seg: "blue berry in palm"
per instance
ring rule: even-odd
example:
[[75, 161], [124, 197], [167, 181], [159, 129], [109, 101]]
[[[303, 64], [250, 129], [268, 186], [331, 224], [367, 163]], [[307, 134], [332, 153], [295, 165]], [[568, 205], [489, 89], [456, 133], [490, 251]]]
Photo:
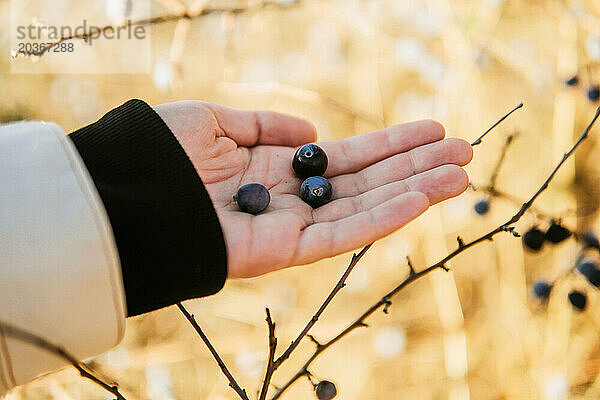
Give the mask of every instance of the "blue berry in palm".
[[568, 86], [575, 86], [579, 83], [579, 79], [578, 75], [574, 75], [565, 81], [565, 84]]
[[474, 205], [474, 211], [479, 215], [483, 215], [487, 214], [490, 208], [490, 204], [488, 200], [484, 199], [479, 201]]
[[301, 189], [300, 191], [302, 200], [314, 208], [317, 208], [331, 201], [333, 194], [333, 189], [331, 184], [326, 178], [319, 176], [313, 176], [304, 180], [301, 185]]
[[326, 171], [328, 164], [328, 159], [324, 150], [315, 144], [306, 144], [299, 148], [294, 155], [292, 162], [292, 167], [298, 177], [304, 179], [313, 176], [322, 176]]
[[546, 240], [551, 243], [556, 244], [561, 242], [565, 240], [571, 236], [571, 231], [558, 223], [553, 221], [547, 230], [545, 234]]
[[574, 309], [578, 311], [582, 311], [585, 309], [587, 302], [587, 298], [586, 294], [580, 291], [576, 290], [572, 290], [568, 295], [568, 298], [570, 302]]
[[526, 249], [535, 252], [539, 251], [543, 246], [545, 239], [545, 233], [536, 227], [531, 227], [523, 236], [522, 241]]
[[600, 270], [596, 264], [590, 261], [587, 261], [582, 263], [577, 266], [577, 270], [589, 281], [589, 283], [596, 287], [600, 287]]
[[597, 102], [600, 98], [600, 86], [598, 85], [593, 85], [588, 88], [588, 90], [587, 95], [589, 100], [593, 102]]
[[317, 397], [320, 400], [330, 400], [334, 398], [337, 394], [337, 390], [334, 383], [324, 380], [318, 383], [315, 388]]
[[236, 195], [233, 196], [234, 201], [236, 201], [241, 211], [253, 214], [257, 214], [267, 208], [270, 202], [270, 195], [268, 189], [263, 185], [256, 183], [250, 183], [240, 187]]
[[543, 280], [539, 280], [534, 283], [532, 291], [534, 296], [540, 299], [545, 300], [549, 298], [551, 291], [553, 287], [551, 284]]

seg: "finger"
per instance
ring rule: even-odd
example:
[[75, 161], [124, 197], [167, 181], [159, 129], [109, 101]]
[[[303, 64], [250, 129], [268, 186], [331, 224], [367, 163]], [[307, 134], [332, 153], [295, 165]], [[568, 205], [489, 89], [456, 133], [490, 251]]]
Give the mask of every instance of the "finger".
[[294, 260], [294, 264], [304, 264], [316, 261], [322, 258], [329, 257], [349, 251], [372, 242], [397, 230], [424, 212], [429, 206], [427, 196], [418, 192], [409, 192], [394, 198], [370, 210], [336, 221], [313, 224], [306, 228], [300, 237]]
[[411, 192], [421, 192], [427, 196], [430, 206], [459, 195], [465, 191], [468, 186], [468, 177], [463, 169], [455, 165], [444, 165], [401, 181], [390, 183], [353, 197], [347, 197], [336, 200], [314, 210], [313, 218], [316, 223], [333, 221], [348, 217], [352, 215], [367, 211], [398, 196]]
[[445, 135], [444, 127], [438, 122], [430, 120], [424, 120], [399, 125], [391, 126], [381, 130], [354, 136], [337, 141], [318, 143], [327, 153], [329, 160], [329, 165], [326, 173], [326, 177], [355, 172], [379, 161], [399, 153], [405, 152], [419, 146], [441, 140]]
[[212, 112], [224, 134], [234, 140], [238, 145], [251, 147], [260, 144], [270, 145], [297, 146], [316, 140], [316, 129], [312, 124], [305, 120], [292, 116], [274, 112], [266, 111], [238, 110], [210, 103], [204, 103]]
[[462, 139], [451, 138], [414, 148], [407, 152], [390, 157], [355, 173], [336, 176], [330, 180], [336, 190], [334, 194], [335, 198], [349, 197], [370, 191], [377, 187], [392, 183], [446, 164], [452, 164], [463, 166], [472, 160], [473, 153], [471, 145]]

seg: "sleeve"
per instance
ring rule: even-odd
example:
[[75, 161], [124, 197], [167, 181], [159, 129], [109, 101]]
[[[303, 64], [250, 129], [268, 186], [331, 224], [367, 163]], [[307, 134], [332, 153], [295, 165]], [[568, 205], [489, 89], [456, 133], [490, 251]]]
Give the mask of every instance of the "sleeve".
[[182, 300], [213, 294], [223, 287], [227, 274], [227, 254], [221, 226], [210, 198], [191, 161], [169, 128], [152, 108], [141, 100], [132, 100], [108, 113], [98, 121], [69, 135], [87, 167], [102, 200], [111, 223], [120, 259], [129, 315], [135, 315], [170, 305]]
[[[38, 122], [21, 122], [0, 127], [0, 322], [28, 331], [64, 348], [82, 360], [107, 350], [119, 343], [123, 335], [126, 315], [125, 300], [119, 261], [108, 218], [94, 185], [76, 149], [61, 129], [53, 124]], [[40, 374], [64, 366], [63, 359], [8, 335], [0, 327], [0, 395], [13, 387], [27, 382]]]

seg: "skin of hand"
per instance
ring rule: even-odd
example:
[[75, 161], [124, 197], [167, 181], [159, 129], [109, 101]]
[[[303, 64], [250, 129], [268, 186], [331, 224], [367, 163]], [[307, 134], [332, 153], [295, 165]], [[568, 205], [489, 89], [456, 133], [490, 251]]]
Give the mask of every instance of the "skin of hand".
[[[237, 110], [201, 101], [180, 101], [153, 106], [171, 130], [189, 157], [209, 193], [223, 230], [228, 256], [228, 277], [233, 278], [257, 276], [286, 267], [305, 264], [353, 250], [392, 233], [420, 215], [432, 205], [460, 194], [468, 187], [468, 176], [461, 167], [469, 163], [473, 155], [472, 147], [465, 140], [453, 138], [444, 139], [445, 129], [440, 123], [430, 120], [406, 123], [336, 141], [318, 143], [327, 153], [329, 164], [325, 175], [334, 187], [334, 200], [314, 210], [299, 198], [300, 180], [290, 165], [297, 146], [316, 141], [316, 131], [313, 125], [301, 119], [273, 112]], [[232, 197], [241, 185], [254, 182], [264, 184], [272, 194], [269, 208], [257, 215], [240, 212]]]

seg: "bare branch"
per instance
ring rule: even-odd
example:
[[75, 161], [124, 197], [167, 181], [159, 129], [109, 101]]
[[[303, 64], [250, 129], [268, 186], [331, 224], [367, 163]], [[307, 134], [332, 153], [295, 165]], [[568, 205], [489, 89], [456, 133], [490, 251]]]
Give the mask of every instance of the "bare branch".
[[373, 244], [369, 244], [362, 249], [358, 254], [353, 254], [351, 261], [343, 274], [335, 286], [321, 306], [308, 322], [305, 327], [300, 333], [297, 338], [293, 341], [291, 343], [281, 356], [279, 356], [275, 362], [275, 369], [277, 368], [286, 360], [299, 344], [302, 339], [307, 335], [310, 330], [318, 320], [321, 315], [339, 291], [343, 288], [348, 277], [356, 265]]
[[274, 360], [277, 343], [277, 339], [275, 335], [275, 323], [271, 320], [270, 310], [266, 307], [266, 321], [268, 326], [269, 334], [269, 353], [267, 362], [267, 366], [265, 376], [261, 390], [259, 400], [265, 400], [267, 395], [270, 382], [273, 374], [275, 370], [275, 364]]
[[7, 323], [0, 321], [0, 331], [6, 335], [20, 341], [29, 343], [56, 355], [62, 358], [75, 368], [83, 378], [90, 380], [108, 392], [114, 395], [117, 400], [127, 400], [119, 391], [117, 386], [109, 384], [98, 378], [91, 368], [86, 364], [75, 357], [63, 348], [37, 335]]
[[488, 187], [492, 191], [495, 187], [495, 186], [499, 172], [505, 160], [507, 152], [515, 137], [514, 135], [507, 136], [501, 152], [500, 158], [498, 160], [493, 170]]
[[290, 386], [307, 373], [309, 367], [318, 356], [355, 329], [366, 325], [364, 321], [378, 309], [385, 306], [390, 300], [395, 295], [410, 284], [437, 269], [446, 269], [446, 263], [461, 253], [474, 246], [482, 242], [490, 240], [497, 234], [503, 232], [514, 232], [513, 225], [521, 219], [521, 218], [543, 191], [547, 189], [550, 183], [560, 168], [579, 146], [588, 136], [590, 130], [600, 115], [600, 108], [598, 108], [594, 117], [582, 134], [568, 152], [564, 154], [562, 158], [551, 172], [548, 177], [534, 194], [523, 204], [516, 214], [515, 214], [503, 224], [483, 235], [459, 247], [438, 262], [421, 271], [411, 274], [399, 284], [383, 296], [375, 303], [364, 312], [353, 322], [337, 335], [317, 348], [295, 375], [290, 378], [273, 396], [270, 400], [277, 400]]
[[289, 4], [283, 5], [275, 1], [263, 1], [259, 7], [211, 7], [201, 8], [197, 11], [191, 12], [187, 10], [181, 13], [162, 15], [133, 21], [129, 20], [125, 23], [121, 25], [107, 25], [100, 27], [91, 27], [88, 31], [81, 33], [62, 36], [58, 39], [47, 46], [42, 47], [39, 51], [34, 51], [16, 50], [15, 54], [23, 54], [27, 56], [41, 56], [55, 47], [64, 42], [79, 39], [88, 42], [89, 39], [106, 33], [115, 32], [127, 28], [138, 26], [147, 26], [183, 20], [185, 19], [190, 20], [216, 13], [229, 13], [238, 14], [269, 6], [280, 7], [278, 8], [288, 7], [299, 4], [299, 1]]
[[217, 362], [223, 373], [229, 381], [229, 385], [238, 395], [242, 400], [249, 400], [245, 390], [241, 388], [212, 344], [197, 322], [193, 314], [190, 314], [186, 308], [178, 301], [177, 306], [193, 327], [201, 338]]
[[523, 107], [523, 103], [521, 103], [505, 115], [495, 123], [478, 138], [473, 142], [470, 145], [475, 146], [481, 143], [482, 143], [482, 139], [492, 130], [509, 116], [518, 109]]

